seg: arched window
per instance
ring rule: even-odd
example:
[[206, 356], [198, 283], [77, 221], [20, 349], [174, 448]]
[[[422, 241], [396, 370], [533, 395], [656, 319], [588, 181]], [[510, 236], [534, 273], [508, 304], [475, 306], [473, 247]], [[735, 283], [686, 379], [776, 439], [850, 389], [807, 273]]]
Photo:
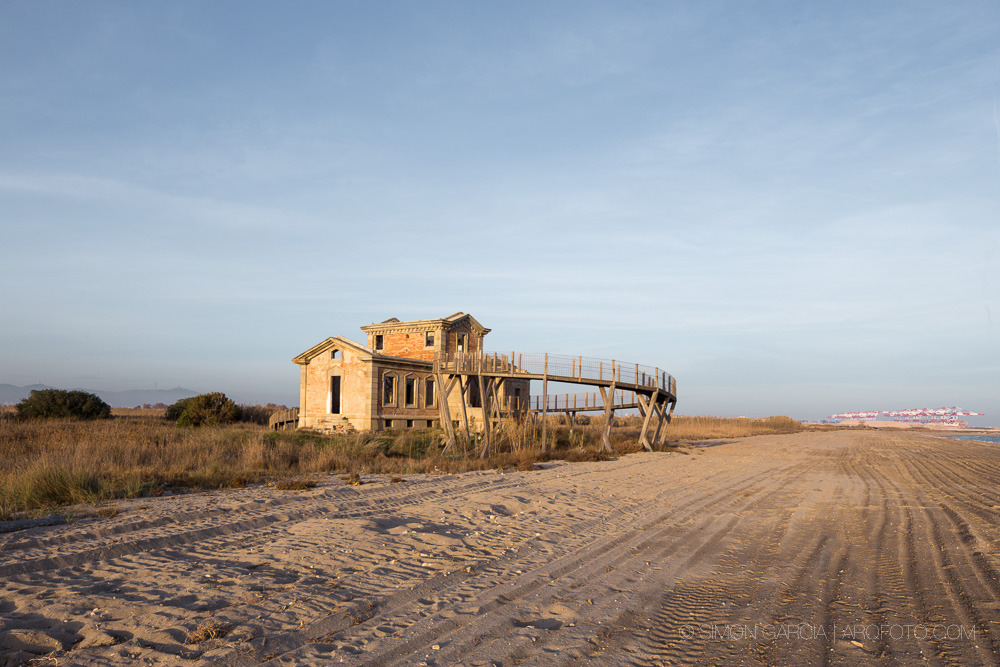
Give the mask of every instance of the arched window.
[[418, 391], [417, 378], [411, 375], [409, 375], [404, 378], [404, 406], [409, 407], [416, 407], [417, 403], [417, 393]]
[[427, 377], [425, 380], [425, 407], [434, 407], [435, 403], [435, 392], [434, 377]]
[[387, 373], [383, 375], [382, 392], [382, 406], [396, 406], [397, 386], [397, 377], [393, 374]]

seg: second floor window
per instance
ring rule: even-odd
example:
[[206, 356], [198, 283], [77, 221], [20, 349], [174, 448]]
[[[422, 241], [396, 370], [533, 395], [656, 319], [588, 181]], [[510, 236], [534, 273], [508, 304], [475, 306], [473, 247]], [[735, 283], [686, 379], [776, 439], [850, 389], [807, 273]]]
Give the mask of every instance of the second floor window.
[[425, 347], [430, 348], [434, 346], [435, 339], [435, 335], [434, 331], [429, 331], [425, 333]]
[[384, 350], [384, 340], [383, 335], [375, 335], [375, 350]]
[[463, 352], [467, 351], [467, 334], [459, 333], [457, 336], [457, 349], [459, 352]]

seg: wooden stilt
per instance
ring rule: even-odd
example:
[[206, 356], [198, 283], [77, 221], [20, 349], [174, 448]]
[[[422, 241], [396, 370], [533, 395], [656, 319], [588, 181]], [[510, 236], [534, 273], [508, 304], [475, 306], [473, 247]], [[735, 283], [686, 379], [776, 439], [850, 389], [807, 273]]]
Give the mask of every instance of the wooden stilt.
[[446, 444], [442, 451], [443, 454], [449, 452], [455, 445], [455, 438], [454, 425], [452, 424], [448, 399], [451, 389], [454, 385], [454, 378], [451, 378], [446, 386], [443, 374], [440, 372], [436, 374], [436, 381], [439, 406], [439, 419], [446, 432], [447, 436]]
[[468, 376], [463, 375], [458, 377], [460, 392], [460, 416], [466, 439], [471, 439], [471, 435], [466, 404], [466, 397], [468, 389]]
[[639, 405], [640, 411], [644, 418], [643, 423], [639, 437], [639, 442], [646, 451], [652, 451], [652, 447], [647, 435], [649, 425], [654, 412], [654, 407], [657, 397], [655, 394], [650, 396], [648, 400], [644, 398], [641, 394], [636, 393], [635, 397]]
[[661, 445], [661, 430], [665, 433], [664, 424], [664, 417], [665, 401], [658, 401], [654, 401], [653, 408], [657, 416], [656, 427], [652, 439], [652, 443], [656, 445]]
[[542, 419], [541, 450], [543, 452], [547, 451], [547, 402], [548, 364], [548, 355], [546, 352], [544, 359], [543, 384]]
[[483, 375], [480, 372], [477, 376], [483, 420], [484, 445], [480, 455], [481, 460], [489, 455], [491, 447], [491, 422], [489, 393], [484, 383]]
[[498, 424], [500, 419], [502, 419], [503, 407], [501, 399], [501, 395], [504, 384], [505, 378], [501, 377], [491, 379], [491, 407], [491, 418], [495, 418]]
[[615, 383], [613, 379], [610, 386], [606, 389], [602, 386], [599, 387], [604, 400], [605, 416], [606, 421], [604, 431], [602, 435], [602, 440], [605, 451], [612, 453], [613, 451], [610, 441], [610, 431], [614, 416], [614, 401]]
[[664, 426], [661, 440], [658, 444], [663, 447], [666, 444], [667, 434], [666, 426], [672, 421], [672, 415], [677, 402], [672, 400], [668, 411], [666, 407], [666, 402], [664, 402], [664, 414], [663, 418]]

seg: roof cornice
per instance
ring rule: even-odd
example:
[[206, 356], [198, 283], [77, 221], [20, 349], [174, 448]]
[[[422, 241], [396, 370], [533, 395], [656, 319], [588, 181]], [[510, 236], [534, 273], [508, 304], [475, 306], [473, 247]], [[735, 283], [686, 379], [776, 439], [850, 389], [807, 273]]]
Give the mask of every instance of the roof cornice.
[[471, 329], [481, 336], [488, 333], [492, 330], [485, 327], [469, 314], [459, 312], [444, 318], [403, 321], [388, 321], [362, 326], [361, 330], [368, 334], [389, 332], [398, 333], [407, 333], [423, 331], [432, 328], [452, 329], [464, 320], [468, 321]]
[[356, 342], [341, 336], [334, 336], [328, 338], [292, 359], [293, 362], [299, 364], [306, 364], [314, 358], [330, 349], [335, 347], [350, 348], [363, 359], [372, 357], [371, 351], [366, 347]]

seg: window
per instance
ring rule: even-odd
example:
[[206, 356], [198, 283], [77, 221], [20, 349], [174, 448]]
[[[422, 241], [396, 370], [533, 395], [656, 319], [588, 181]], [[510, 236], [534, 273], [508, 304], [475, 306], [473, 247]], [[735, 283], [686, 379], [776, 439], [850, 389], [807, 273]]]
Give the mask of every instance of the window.
[[412, 377], [405, 378], [404, 388], [405, 387], [404, 393], [405, 405], [408, 406], [416, 406], [416, 400], [417, 388], [416, 379]]
[[434, 378], [426, 378], [425, 383], [425, 407], [433, 407], [435, 404]]
[[435, 331], [427, 331], [425, 334], [425, 342], [424, 344], [425, 348], [431, 348], [434, 346], [435, 338]]
[[384, 339], [383, 335], [375, 335], [375, 350], [384, 350]]
[[331, 359], [336, 359], [340, 358], [340, 351], [336, 349], [335, 349], [331, 351], [330, 356]]
[[467, 350], [467, 334], [463, 333], [459, 333], [457, 336], [457, 349], [459, 352], [463, 352]]
[[412, 419], [406, 421], [406, 427], [409, 428], [413, 428], [414, 424], [414, 422]]
[[340, 414], [341, 410], [341, 376], [332, 376], [330, 383], [330, 393], [329, 412], [332, 414]]
[[383, 406], [393, 406], [396, 402], [396, 376], [387, 374], [383, 378], [383, 391], [382, 395], [383, 401]]
[[392, 421], [391, 419], [388, 419], [384, 420], [384, 427], [387, 428], [391, 429], [392, 427]]

